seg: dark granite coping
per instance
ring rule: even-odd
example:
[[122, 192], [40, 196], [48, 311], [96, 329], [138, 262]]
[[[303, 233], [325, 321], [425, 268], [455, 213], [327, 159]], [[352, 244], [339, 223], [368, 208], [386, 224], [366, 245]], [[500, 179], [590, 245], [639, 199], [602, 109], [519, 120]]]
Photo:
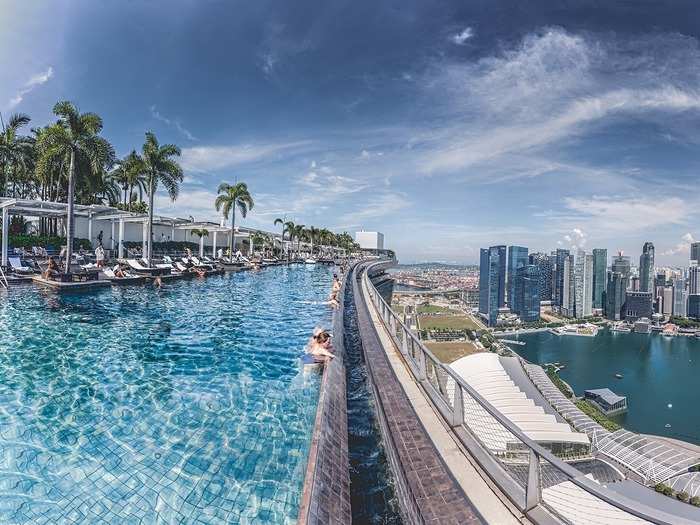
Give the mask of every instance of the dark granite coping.
[[346, 525], [351, 523], [350, 490], [347, 419], [346, 378], [344, 362], [343, 321], [344, 314], [343, 310], [344, 298], [347, 280], [352, 271], [350, 268], [343, 277], [343, 282], [338, 298], [340, 305], [333, 315], [333, 344], [336, 357], [323, 367], [318, 404], [307, 464], [298, 518], [299, 524], [325, 524]]

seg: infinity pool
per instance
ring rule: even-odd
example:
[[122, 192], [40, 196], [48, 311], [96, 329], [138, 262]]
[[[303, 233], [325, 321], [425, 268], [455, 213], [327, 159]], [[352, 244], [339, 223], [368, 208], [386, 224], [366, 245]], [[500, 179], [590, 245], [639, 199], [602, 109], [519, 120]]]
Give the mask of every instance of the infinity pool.
[[299, 266], [172, 283], [158, 290], [147, 285], [80, 294], [58, 294], [24, 286], [0, 292], [0, 523], [293, 523], [296, 519], [318, 394], [318, 377], [301, 374], [298, 359], [315, 324], [330, 325], [331, 314], [323, 302], [330, 286], [330, 269]]

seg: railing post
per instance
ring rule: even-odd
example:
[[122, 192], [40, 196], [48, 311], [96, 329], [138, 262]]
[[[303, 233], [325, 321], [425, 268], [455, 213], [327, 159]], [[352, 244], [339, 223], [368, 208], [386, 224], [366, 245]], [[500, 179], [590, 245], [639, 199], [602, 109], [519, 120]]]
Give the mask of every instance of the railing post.
[[529, 459], [528, 479], [526, 489], [526, 499], [525, 512], [530, 511], [540, 503], [541, 499], [540, 468], [540, 461], [539, 457], [534, 450], [530, 450]]
[[[426, 360], [425, 355], [423, 351], [419, 345], [418, 350], [418, 369], [419, 373], [418, 377], [419, 381], [423, 382], [427, 379], [426, 366]], [[411, 339], [412, 343], [411, 343], [414, 347], [414, 353], [415, 351], [415, 340]]]
[[402, 328], [402, 336], [401, 347], [401, 351], [404, 356], [408, 356], [408, 339], [409, 339], [407, 331]]
[[453, 405], [452, 426], [455, 427], [461, 426], [464, 422], [464, 404], [462, 388], [456, 380], [454, 383], [454, 400]]

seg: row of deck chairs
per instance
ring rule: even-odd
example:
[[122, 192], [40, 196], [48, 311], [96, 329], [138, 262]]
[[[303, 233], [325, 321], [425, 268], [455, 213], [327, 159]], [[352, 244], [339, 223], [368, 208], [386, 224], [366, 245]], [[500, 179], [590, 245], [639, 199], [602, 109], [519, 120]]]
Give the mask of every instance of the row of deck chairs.
[[196, 257], [187, 258], [183, 257], [178, 260], [174, 260], [169, 256], [163, 256], [163, 263], [157, 263], [152, 266], [148, 266], [147, 262], [142, 259], [127, 259], [126, 262], [133, 271], [139, 275], [158, 276], [175, 274], [180, 275], [188, 273], [192, 273], [193, 269], [197, 269], [203, 271], [208, 274], [220, 272], [215, 261], [213, 261], [207, 257], [200, 259]]

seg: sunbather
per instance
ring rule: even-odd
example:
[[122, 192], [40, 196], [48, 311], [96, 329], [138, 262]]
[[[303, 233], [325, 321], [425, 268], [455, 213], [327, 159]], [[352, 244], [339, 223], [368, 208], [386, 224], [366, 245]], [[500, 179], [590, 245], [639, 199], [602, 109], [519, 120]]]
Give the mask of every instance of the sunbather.
[[58, 265], [53, 257], [49, 257], [48, 262], [47, 268], [44, 273], [43, 277], [48, 280], [53, 278], [57, 276], [60, 272]]

